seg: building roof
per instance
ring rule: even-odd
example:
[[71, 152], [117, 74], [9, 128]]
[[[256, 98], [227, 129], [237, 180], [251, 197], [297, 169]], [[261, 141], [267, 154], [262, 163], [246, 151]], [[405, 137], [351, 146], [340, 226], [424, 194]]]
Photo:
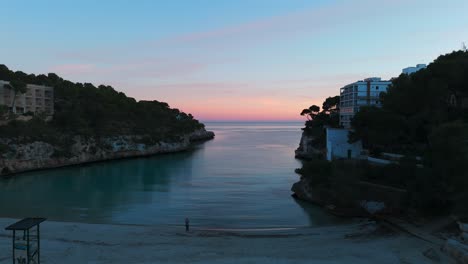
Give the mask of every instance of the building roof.
[[348, 84], [341, 88], [344, 88], [358, 84], [362, 84], [363, 85], [367, 83], [367, 82], [383, 84], [389, 84], [393, 81], [389, 80], [383, 80], [379, 77], [370, 77], [372, 78], [367, 78], [363, 80], [361, 80]]
[[5, 228], [5, 230], [27, 230], [37, 225], [38, 225], [46, 220], [46, 218], [25, 218]]

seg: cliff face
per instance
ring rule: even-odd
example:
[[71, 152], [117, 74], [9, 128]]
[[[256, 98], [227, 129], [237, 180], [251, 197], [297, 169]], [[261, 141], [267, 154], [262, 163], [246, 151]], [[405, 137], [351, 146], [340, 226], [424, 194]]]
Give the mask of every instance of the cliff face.
[[213, 139], [215, 136], [214, 132], [210, 131], [206, 131], [205, 129], [200, 129], [195, 131], [189, 135], [189, 139], [191, 142], [208, 140], [209, 139]]
[[368, 217], [370, 214], [361, 206], [359, 206], [359, 201], [347, 198], [342, 196], [340, 192], [332, 188], [324, 187], [312, 187], [308, 179], [301, 177], [300, 181], [293, 184], [291, 190], [294, 192], [293, 197], [302, 200], [313, 203], [324, 208], [327, 212], [337, 216], [344, 217]]
[[[311, 184], [311, 180], [306, 177], [302, 176], [298, 182], [294, 183], [291, 189], [295, 198], [316, 204], [324, 208], [328, 212], [338, 216], [357, 217], [366, 216], [367, 214], [360, 208], [355, 205], [354, 201], [342, 198], [342, 194], [338, 191], [328, 186], [319, 186]], [[301, 137], [299, 146], [295, 153], [295, 157], [301, 159], [317, 159], [326, 154], [324, 149], [320, 149], [313, 146], [314, 137], [313, 137], [305, 132], [303, 132]]]
[[157, 143], [146, 142], [142, 136], [122, 136], [97, 139], [93, 138], [85, 138], [78, 136], [72, 138], [70, 146], [64, 146], [60, 147], [44, 142], [39, 141], [24, 143], [17, 143], [11, 139], [0, 139], [0, 144], [4, 146], [0, 155], [0, 175], [5, 175], [33, 170], [59, 167], [108, 160], [152, 155], [162, 153], [168, 153], [181, 151], [189, 149], [192, 141], [208, 140], [214, 138], [214, 132], [201, 129], [184, 136], [175, 142], [155, 142]]
[[301, 159], [311, 159], [318, 156], [319, 155], [323, 154], [323, 150], [313, 147], [312, 142], [314, 138], [306, 133], [307, 132], [303, 132], [301, 136], [299, 147], [295, 150], [295, 157]]
[[310, 182], [305, 178], [301, 177], [300, 181], [294, 183], [291, 189], [294, 197], [302, 200], [314, 203], [321, 206], [328, 205], [326, 204], [331, 203], [330, 195], [330, 191], [323, 188], [316, 188], [312, 190]]

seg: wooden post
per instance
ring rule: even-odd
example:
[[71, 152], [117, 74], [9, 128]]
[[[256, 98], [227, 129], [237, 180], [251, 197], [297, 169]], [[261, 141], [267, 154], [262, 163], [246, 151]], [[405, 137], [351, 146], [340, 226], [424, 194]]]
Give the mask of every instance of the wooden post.
[[37, 226], [37, 254], [38, 264], [40, 264], [40, 233], [39, 229], [40, 225], [39, 223]]
[[15, 264], [15, 238], [16, 232], [17, 231], [13, 230], [12, 245], [13, 262], [13, 264]]
[[27, 245], [26, 243], [27, 251], [27, 264], [31, 263], [30, 262], [30, 243], [29, 228], [27, 231]]

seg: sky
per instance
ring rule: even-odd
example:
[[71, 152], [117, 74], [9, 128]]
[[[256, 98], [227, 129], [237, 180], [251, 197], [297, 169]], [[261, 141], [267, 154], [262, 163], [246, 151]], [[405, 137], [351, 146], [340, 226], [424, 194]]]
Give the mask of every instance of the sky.
[[313, 104], [321, 105], [325, 97], [339, 95], [339, 87], [369, 77], [381, 77], [385, 79], [398, 76], [403, 68], [421, 63], [429, 63], [440, 55], [461, 49], [462, 42], [468, 42], [468, 1], [464, 0], [273, 0], [100, 0], [47, 0], [37, 1], [15, 0], [0, 0], [2, 14], [0, 18], [0, 63], [14, 70], [37, 74], [53, 72], [66, 79], [76, 82], [112, 85], [115, 89], [139, 100], [155, 100], [167, 102], [170, 106], [191, 114], [203, 121], [289, 121], [305, 119], [298, 114]]

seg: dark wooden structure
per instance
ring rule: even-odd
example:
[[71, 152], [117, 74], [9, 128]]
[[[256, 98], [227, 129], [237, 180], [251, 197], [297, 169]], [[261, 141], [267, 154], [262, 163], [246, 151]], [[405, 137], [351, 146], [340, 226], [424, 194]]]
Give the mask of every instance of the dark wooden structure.
[[40, 224], [47, 219], [45, 218], [25, 218], [5, 228], [7, 230], [13, 231], [12, 240], [12, 252], [13, 264], [30, 264], [35, 263], [40, 264]]

